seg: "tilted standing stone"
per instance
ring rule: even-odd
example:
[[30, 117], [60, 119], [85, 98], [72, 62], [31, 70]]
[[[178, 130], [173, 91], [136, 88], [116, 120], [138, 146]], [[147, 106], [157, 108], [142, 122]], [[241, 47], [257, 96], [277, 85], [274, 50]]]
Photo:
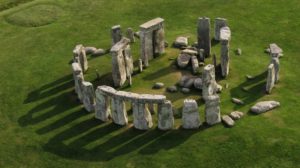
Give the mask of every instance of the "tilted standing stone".
[[218, 95], [216, 94], [214, 95], [208, 96], [205, 101], [205, 113], [206, 123], [210, 125], [213, 125], [217, 123], [221, 122], [220, 111], [220, 99]]
[[274, 88], [275, 80], [275, 73], [274, 64], [270, 64], [268, 67], [268, 72], [267, 81], [266, 88], [266, 92], [270, 94], [272, 90], [273, 86]]
[[280, 66], [279, 57], [272, 57], [271, 59], [271, 63], [274, 64], [275, 78], [275, 83], [278, 83], [279, 79], [279, 72]]
[[158, 104], [158, 128], [161, 130], [169, 130], [173, 128], [174, 124], [174, 118], [172, 109], [172, 105], [171, 101], [165, 101], [164, 103]]
[[209, 96], [216, 94], [217, 86], [215, 79], [215, 67], [213, 65], [209, 64], [205, 66], [202, 75], [202, 79], [203, 83], [202, 88], [202, 95], [204, 100], [206, 100], [208, 97]]
[[210, 56], [211, 48], [210, 30], [210, 18], [204, 17], [200, 17], [198, 20], [198, 48], [200, 49], [204, 49], [204, 55], [205, 57], [209, 57]]
[[83, 71], [83, 73], [87, 71], [88, 67], [88, 62], [86, 56], [85, 50], [83, 46], [84, 45], [78, 44], [80, 45], [76, 45], [73, 51], [73, 61], [79, 63], [81, 67], [81, 68]]
[[215, 34], [214, 39], [218, 41], [220, 40], [220, 32], [221, 28], [227, 26], [227, 19], [223, 18], [216, 18], [215, 21], [215, 28], [214, 26], [215, 30]]
[[84, 81], [84, 78], [82, 70], [79, 63], [75, 62], [73, 64], [72, 62], [72, 67], [73, 75], [75, 86], [75, 91], [77, 94], [78, 95], [78, 99], [82, 102], [83, 98], [82, 82]]
[[109, 120], [110, 112], [111, 114], [110, 105], [110, 98], [106, 94], [101, 91], [101, 86], [100, 86], [96, 89], [95, 94], [96, 92], [96, 99], [95, 114], [95, 118], [99, 119], [104, 122]]
[[128, 28], [126, 34], [128, 39], [129, 39], [131, 43], [134, 43], [135, 42], [134, 31], [133, 32], [132, 28]]
[[223, 27], [220, 32], [221, 48], [221, 65], [222, 75], [223, 77], [227, 77], [229, 73], [229, 63], [230, 59], [229, 54], [229, 43], [231, 36], [231, 32], [229, 28], [230, 27]]
[[89, 112], [94, 111], [95, 107], [95, 94], [92, 83], [83, 81], [82, 83], [83, 91], [83, 102], [85, 109]]
[[125, 103], [123, 100], [116, 96], [113, 96], [112, 99], [112, 111], [111, 113], [112, 119], [115, 124], [122, 125], [126, 125], [128, 124], [127, 113]]
[[122, 39], [121, 25], [120, 27], [120, 25], [116, 25], [111, 28], [112, 41], [112, 45], [114, 45]]
[[133, 114], [134, 122], [134, 126], [136, 129], [143, 130], [147, 130], [153, 126], [152, 118], [151, 114], [146, 106], [146, 104], [145, 103], [137, 102], [133, 102], [132, 104]]
[[140, 31], [141, 51], [141, 58], [143, 62], [145, 67], [149, 67], [149, 61], [154, 58], [155, 55], [159, 55], [163, 53], [164, 53], [165, 48], [164, 33], [164, 27], [163, 22], [164, 24], [164, 19], [160, 18], [156, 18], [156, 19], [151, 20], [141, 25], [140, 26]]
[[182, 114], [182, 120], [183, 124], [182, 127], [186, 129], [198, 129], [201, 124], [200, 118], [198, 110], [198, 106], [196, 101], [192, 99], [185, 99], [184, 102]]

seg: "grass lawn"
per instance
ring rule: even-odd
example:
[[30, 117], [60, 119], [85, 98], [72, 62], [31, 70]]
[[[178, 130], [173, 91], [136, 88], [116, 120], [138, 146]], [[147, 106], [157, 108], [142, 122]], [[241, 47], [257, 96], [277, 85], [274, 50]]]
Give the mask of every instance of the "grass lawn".
[[[0, 78], [0, 167], [6, 168], [25, 167], [31, 168], [39, 167], [192, 167], [286, 167], [293, 168], [300, 167], [300, 59], [299, 55], [300, 51], [300, 4], [299, 0], [187, 0], [71, 0], [40, 0], [28, 1], [0, 0]], [[93, 114], [86, 112], [76, 99], [70, 64], [73, 47], [80, 42], [85, 46], [92, 46], [107, 49], [111, 46], [110, 27], [119, 23], [124, 31], [128, 26], [137, 31], [140, 24], [156, 17], [161, 17], [165, 19], [166, 40], [171, 44], [179, 34], [190, 36], [191, 43], [196, 42], [197, 17], [206, 16], [211, 18], [212, 31], [211, 35], [213, 38], [213, 20], [217, 17], [227, 18], [232, 32], [230, 74], [227, 79], [218, 81], [223, 87], [228, 83], [230, 87], [221, 92], [221, 114], [227, 114], [234, 110], [242, 111], [247, 115], [232, 128], [226, 128], [221, 124], [212, 127], [189, 131], [180, 129], [181, 122], [180, 114], [176, 113], [176, 129], [165, 132], [156, 129], [157, 120], [154, 115], [155, 126], [150, 131], [139, 131], [132, 128], [132, 115], [129, 116], [130, 124], [126, 127], [120, 127], [110, 123], [103, 123], [95, 119]], [[171, 94], [163, 90], [151, 90], [154, 82], [163, 82], [168, 86], [175, 84], [185, 72], [177, 69], [168, 58], [176, 58], [180, 51], [168, 47], [165, 54], [150, 62], [150, 66], [144, 72], [133, 77], [133, 86], [124, 90], [140, 93], [150, 93], [165, 94], [173, 103], [180, 113], [184, 98], [193, 98], [197, 100], [201, 119], [204, 120], [204, 105], [198, 90], [188, 94], [177, 93]], [[270, 60], [264, 49], [267, 45], [274, 42], [284, 49], [284, 56], [280, 61], [280, 81], [269, 96], [264, 93], [266, 70]], [[88, 57], [90, 68], [84, 78], [97, 85], [110, 83], [111, 69], [111, 59], [109, 54], [99, 57]], [[261, 100], [279, 100], [282, 106], [262, 115], [253, 115], [247, 112], [251, 106]], [[135, 60], [139, 57], [139, 41], [131, 46]], [[246, 103], [242, 106], [235, 105], [230, 101], [231, 97], [238, 97]], [[220, 54], [220, 44], [212, 46], [212, 53]], [[243, 50], [243, 56], [235, 56], [234, 51], [237, 47]], [[248, 74], [257, 77], [248, 82], [244, 76]], [[101, 80], [96, 80], [96, 69], [101, 73]], [[248, 93], [241, 89], [246, 88]]]

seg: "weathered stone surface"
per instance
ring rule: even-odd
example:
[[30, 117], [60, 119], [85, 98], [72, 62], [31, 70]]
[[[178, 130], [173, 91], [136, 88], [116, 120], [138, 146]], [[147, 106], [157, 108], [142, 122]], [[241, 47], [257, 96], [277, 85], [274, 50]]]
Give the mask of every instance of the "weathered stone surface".
[[203, 85], [202, 88], [202, 94], [204, 101], [209, 96], [216, 94], [216, 87], [217, 87], [215, 79], [215, 67], [213, 65], [209, 64], [205, 66], [204, 69], [202, 76]]
[[279, 57], [280, 53], [281, 55], [283, 51], [277, 44], [273, 43], [269, 45], [269, 51], [271, 56], [274, 57]]
[[199, 67], [199, 65], [198, 60], [196, 56], [192, 56], [191, 59], [192, 66], [193, 72], [194, 74], [198, 73]]
[[199, 49], [198, 54], [199, 52], [199, 57], [198, 57], [200, 62], [204, 62], [205, 61], [204, 50], [205, 49]]
[[227, 115], [223, 115], [222, 117], [222, 121], [225, 122], [223, 123], [229, 127], [233, 127], [235, 123], [233, 119]]
[[128, 28], [126, 32], [126, 36], [130, 41], [132, 43], [136, 42], [135, 41], [134, 32], [132, 28]]
[[259, 102], [255, 104], [255, 105], [251, 107], [251, 111], [254, 113], [258, 114], [266, 112], [280, 106], [280, 103], [276, 101], [261, 101], [263, 102]]
[[164, 83], [160, 82], [158, 82], [154, 84], [153, 88], [156, 89], [160, 89], [164, 87]]
[[122, 38], [121, 26], [120, 25], [116, 25], [111, 28], [112, 41], [112, 45], [114, 45], [119, 42]]
[[139, 59], [138, 62], [139, 72], [142, 72], [143, 70], [143, 64], [142, 59]]
[[169, 86], [169, 88], [168, 86], [166, 90], [171, 93], [177, 92], [178, 91], [176, 86]]
[[174, 124], [174, 120], [172, 108], [172, 104], [171, 101], [166, 101], [165, 103], [159, 104], [158, 105], [158, 128], [161, 130], [169, 130], [173, 128]]
[[211, 48], [210, 30], [210, 18], [204, 17], [200, 17], [198, 20], [198, 48], [200, 49], [204, 49], [204, 56], [206, 57], [210, 56]]
[[187, 47], [188, 45], [188, 38], [186, 37], [180, 36], [178, 37], [177, 37], [173, 44], [174, 47], [178, 48]]
[[216, 83], [216, 93], [221, 93], [223, 89], [224, 88], [220, 85]]
[[84, 81], [84, 78], [82, 70], [79, 63], [75, 62], [73, 64], [72, 62], [72, 67], [73, 75], [75, 86], [75, 92], [77, 93], [79, 101], [83, 101], [83, 94], [82, 81]]
[[227, 26], [227, 19], [223, 18], [216, 18], [215, 21], [215, 28], [214, 26], [215, 30], [215, 34], [214, 39], [218, 41], [220, 40], [220, 32], [221, 28]]
[[236, 51], [236, 54], [240, 56], [241, 54], [242, 56], [242, 49], [238, 48]]
[[177, 58], [177, 63], [180, 68], [186, 68], [188, 65], [190, 61], [191, 57], [191, 55], [184, 53], [180, 53], [178, 57]]
[[111, 113], [112, 119], [115, 124], [122, 125], [126, 125], [128, 124], [127, 113], [125, 103], [123, 100], [116, 96], [114, 97], [112, 97], [112, 104], [111, 102], [112, 107], [112, 111]]
[[188, 94], [186, 93], [190, 93], [190, 89], [188, 88], [182, 88], [181, 92], [182, 90], [182, 93]]
[[203, 82], [201, 78], [196, 78], [194, 81], [194, 87], [197, 89], [202, 90]]
[[101, 86], [100, 88], [98, 87], [95, 92], [96, 96], [95, 114], [95, 118], [100, 119], [102, 121], [108, 121], [111, 113], [110, 106], [110, 97], [105, 94], [101, 92]]
[[275, 83], [278, 83], [279, 81], [279, 75], [280, 65], [279, 58], [277, 57], [272, 57], [271, 60], [271, 64], [275, 65], [274, 66], [275, 78]]
[[232, 98], [231, 101], [236, 104], [241, 105], [245, 104], [244, 103], [243, 101], [237, 98]]
[[213, 125], [220, 122], [221, 121], [220, 114], [220, 99], [218, 95], [210, 95], [212, 96], [208, 96], [205, 100], [205, 113], [206, 123], [210, 125]]
[[89, 55], [90, 54], [92, 54], [98, 49], [94, 47], [84, 47], [85, 51], [85, 53]]
[[107, 53], [104, 49], [98, 48], [100, 49], [96, 49], [93, 53], [90, 54], [93, 56], [101, 56]]
[[188, 54], [192, 56], [196, 56], [198, 54], [197, 50], [189, 48], [187, 48], [183, 50], [182, 49], [181, 53], [186, 54]]
[[226, 41], [230, 41], [231, 37], [231, 31], [229, 27], [225, 26], [226, 27], [222, 27], [220, 31], [220, 40], [223, 41], [221, 40], [225, 41], [224, 40]]
[[134, 122], [134, 126], [136, 129], [143, 130], [147, 130], [153, 126], [151, 113], [149, 111], [145, 104], [141, 103], [134, 102], [132, 105], [133, 113]]
[[83, 81], [82, 83], [83, 93], [82, 91], [83, 95], [83, 102], [85, 109], [89, 112], [94, 111], [95, 107], [95, 95], [92, 83]]
[[232, 112], [228, 115], [234, 120], [239, 120], [242, 116], [243, 118], [244, 113], [243, 115], [243, 112], [235, 111]]
[[124, 49], [123, 55], [124, 54], [126, 69], [126, 74], [127, 78], [131, 77], [131, 76], [133, 73], [134, 68], [132, 54], [131, 55], [131, 50], [130, 45], [126, 45], [128, 46]]
[[182, 127], [186, 129], [198, 129], [201, 124], [200, 118], [198, 110], [198, 106], [196, 101], [192, 99], [185, 99], [184, 102], [182, 114], [182, 123], [183, 123]]
[[185, 81], [183, 85], [184, 88], [192, 88], [194, 84], [195, 78], [194, 77], [190, 77], [186, 80]]
[[268, 67], [267, 83], [266, 84], [266, 92], [270, 94], [274, 86], [275, 82], [275, 73], [274, 64], [270, 64]]
[[222, 75], [223, 77], [227, 77], [229, 73], [229, 63], [230, 59], [229, 54], [229, 41], [231, 37], [231, 33], [229, 27], [225, 27], [221, 28], [220, 41], [221, 39], [221, 65]]
[[78, 44], [80, 45], [76, 45], [73, 51], [73, 61], [79, 63], [79, 65], [80, 65], [83, 72], [83, 73], [87, 71], [88, 67], [88, 62], [86, 56], [85, 50], [83, 46], [84, 45]]

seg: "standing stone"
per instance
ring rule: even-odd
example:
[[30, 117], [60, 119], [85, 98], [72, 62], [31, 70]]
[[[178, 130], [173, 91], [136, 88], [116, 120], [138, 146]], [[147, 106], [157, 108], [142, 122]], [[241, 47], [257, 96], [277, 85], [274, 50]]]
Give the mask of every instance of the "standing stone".
[[204, 49], [204, 55], [205, 57], [209, 57], [210, 56], [211, 48], [210, 30], [210, 18], [204, 17], [200, 17], [198, 20], [198, 48], [200, 49]]
[[85, 109], [89, 112], [94, 111], [95, 107], [95, 95], [92, 83], [83, 81], [82, 83], [83, 89], [83, 102]]
[[81, 68], [83, 71], [83, 73], [87, 71], [88, 67], [88, 62], [86, 56], [85, 50], [83, 46], [84, 45], [78, 44], [80, 45], [76, 45], [73, 51], [73, 61], [79, 63], [81, 67]]
[[204, 69], [202, 76], [202, 83], [203, 81], [202, 90], [202, 95], [204, 100], [206, 100], [208, 97], [209, 96], [216, 94], [217, 86], [215, 79], [215, 67], [213, 65], [209, 64], [205, 66]]
[[204, 53], [204, 49], [199, 49], [199, 60], [200, 62], [204, 62], [205, 60]]
[[169, 130], [173, 128], [174, 124], [174, 118], [172, 109], [172, 105], [171, 101], [166, 100], [168, 101], [163, 102], [165, 103], [158, 104], [158, 128], [161, 130]]
[[152, 117], [151, 114], [146, 106], [146, 104], [138, 102], [133, 102], [132, 105], [133, 113], [134, 123], [134, 127], [137, 129], [142, 130], [146, 130], [150, 129], [153, 125], [152, 121]]
[[275, 80], [275, 75], [274, 64], [270, 64], [268, 67], [268, 71], [267, 82], [266, 87], [266, 91], [269, 95], [271, 93], [273, 86], [274, 88]]
[[159, 56], [159, 55], [164, 53], [165, 51], [165, 37], [164, 26], [163, 24], [159, 24], [159, 26], [158, 30], [154, 31], [154, 36], [155, 34], [154, 39], [155, 37], [154, 42], [155, 42], [154, 47], [154, 54], [155, 56]]
[[271, 63], [274, 64], [275, 79], [275, 83], [278, 83], [279, 79], [279, 72], [280, 66], [279, 57], [272, 57], [271, 59]]
[[134, 43], [135, 42], [134, 31], [133, 32], [132, 28], [128, 28], [126, 34], [128, 39], [129, 39], [131, 43]]
[[132, 75], [134, 69], [133, 62], [133, 58], [132, 58], [130, 45], [127, 45], [127, 46], [124, 50], [125, 63], [126, 67], [125, 65], [126, 69], [126, 76], [128, 77]]
[[220, 32], [221, 28], [227, 26], [227, 19], [223, 18], [216, 18], [215, 21], [215, 28], [214, 26], [215, 30], [215, 34], [214, 39], [218, 41], [220, 40]]
[[100, 86], [96, 89], [95, 94], [96, 92], [96, 99], [95, 114], [95, 118], [99, 119], [104, 122], [109, 120], [110, 114], [111, 113], [110, 106], [110, 100], [109, 96], [105, 95], [101, 90], [101, 86]]
[[83, 94], [82, 83], [84, 80], [84, 78], [82, 70], [79, 63], [75, 62], [73, 63], [72, 64], [73, 75], [75, 86], [75, 92], [77, 93], [78, 97], [78, 98], [82, 103], [83, 99]]
[[229, 62], [230, 58], [229, 55], [229, 43], [231, 36], [231, 32], [229, 28], [230, 27], [223, 27], [220, 32], [221, 48], [221, 65], [222, 75], [223, 77], [227, 77], [229, 73]]
[[269, 45], [269, 49], [268, 50], [272, 58], [273, 57], [280, 57], [280, 55], [284, 55], [282, 53], [283, 51], [277, 44], [273, 43]]
[[142, 59], [139, 59], [138, 62], [139, 72], [142, 72], [143, 70], [143, 64]]
[[198, 106], [196, 101], [192, 99], [185, 99], [184, 102], [182, 114], [182, 120], [183, 124], [182, 127], [186, 129], [198, 129], [201, 124], [200, 118], [198, 110]]
[[193, 72], [194, 74], [198, 73], [199, 65], [198, 60], [196, 56], [192, 56], [191, 59], [192, 66]]
[[205, 101], [205, 113], [206, 123], [210, 125], [213, 125], [220, 122], [221, 121], [220, 112], [220, 99], [218, 95], [217, 94], [215, 95], [208, 96], [206, 100]]
[[112, 45], [114, 45], [119, 42], [122, 38], [121, 26], [120, 25], [116, 25], [111, 28], [112, 41]]
[[112, 111], [111, 113], [112, 119], [115, 124], [122, 125], [126, 125], [128, 124], [127, 113], [125, 103], [122, 99], [116, 96], [115, 96], [113, 97], [112, 98]]

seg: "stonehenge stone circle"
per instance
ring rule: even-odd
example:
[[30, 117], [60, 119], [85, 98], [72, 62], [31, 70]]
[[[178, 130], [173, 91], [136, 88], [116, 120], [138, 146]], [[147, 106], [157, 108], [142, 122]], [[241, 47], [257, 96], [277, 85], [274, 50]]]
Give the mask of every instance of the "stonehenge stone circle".
[[221, 65], [222, 75], [223, 77], [227, 77], [229, 73], [229, 59], [230, 61], [229, 52], [229, 43], [231, 36], [231, 32], [229, 28], [230, 27], [222, 27], [220, 31], [221, 50]]
[[255, 104], [255, 105], [251, 107], [251, 111], [254, 113], [258, 114], [266, 112], [280, 106], [280, 103], [276, 101], [261, 101], [263, 102], [259, 102]]
[[150, 129], [153, 125], [152, 118], [151, 114], [145, 103], [141, 103], [133, 102], [132, 106], [134, 119], [134, 127], [137, 129], [142, 130], [146, 130]]
[[161, 130], [169, 130], [173, 128], [174, 126], [174, 119], [173, 114], [172, 105], [171, 101], [166, 101], [163, 103], [158, 104], [158, 128]]
[[199, 18], [198, 19], [198, 30], [197, 28], [198, 36], [198, 48], [200, 49], [204, 49], [204, 57], [208, 57], [210, 56], [211, 48], [210, 30], [210, 18], [205, 17], [201, 17]]
[[227, 19], [223, 18], [219, 18], [219, 17], [215, 19], [215, 24], [214, 28], [215, 34], [214, 39], [218, 41], [220, 40], [220, 32], [221, 28], [227, 26]]
[[112, 27], [111, 30], [112, 41], [112, 45], [114, 45], [119, 42], [122, 38], [121, 26], [120, 25], [116, 25]]
[[89, 112], [90, 112], [94, 111], [95, 107], [95, 95], [92, 83], [84, 81], [82, 83], [83, 93], [82, 91], [83, 95], [83, 102], [85, 109]]
[[219, 123], [221, 121], [220, 112], [220, 99], [218, 95], [216, 94], [217, 95], [212, 95], [207, 97], [205, 100], [205, 119], [207, 124], [209, 125], [213, 125]]
[[99, 119], [104, 122], [108, 121], [110, 116], [111, 116], [111, 110], [110, 101], [111, 101], [109, 96], [108, 96], [104, 93], [101, 90], [102, 86], [99, 86], [96, 90], [95, 92], [96, 96], [95, 114], [95, 118], [98, 119]]
[[128, 123], [127, 113], [125, 104], [124, 100], [117, 96], [113, 96], [112, 99], [112, 107], [111, 116], [114, 123], [120, 125], [127, 125]]
[[217, 86], [215, 79], [215, 67], [213, 65], [209, 64], [205, 66], [203, 71], [202, 78], [203, 85], [202, 86], [202, 95], [204, 100], [206, 100], [208, 97], [209, 96], [216, 94]]
[[272, 90], [273, 86], [274, 88], [275, 80], [275, 73], [274, 64], [270, 64], [268, 67], [267, 83], [266, 84], [266, 92], [270, 94]]
[[83, 45], [81, 44], [77, 45], [76, 45], [73, 51], [73, 62], [76, 62], [80, 64], [81, 68], [83, 73], [87, 71], [88, 67], [88, 62], [86, 56], [85, 50]]
[[198, 106], [196, 101], [192, 99], [185, 99], [184, 102], [182, 113], [182, 127], [185, 129], [198, 129], [201, 124], [200, 118], [198, 110]]
[[149, 61], [151, 60], [157, 55], [163, 54], [165, 50], [165, 44], [164, 25], [164, 19], [160, 18], [156, 18], [156, 19], [151, 20], [141, 25], [140, 26], [140, 32], [141, 52], [141, 58], [145, 67], [149, 67]]

